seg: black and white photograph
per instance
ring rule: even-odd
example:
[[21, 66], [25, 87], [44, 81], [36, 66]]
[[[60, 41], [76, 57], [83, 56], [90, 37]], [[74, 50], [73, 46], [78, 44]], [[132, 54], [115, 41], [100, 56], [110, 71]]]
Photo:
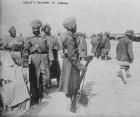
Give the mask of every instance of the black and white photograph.
[[0, 0], [0, 117], [140, 117], [140, 35], [140, 0]]

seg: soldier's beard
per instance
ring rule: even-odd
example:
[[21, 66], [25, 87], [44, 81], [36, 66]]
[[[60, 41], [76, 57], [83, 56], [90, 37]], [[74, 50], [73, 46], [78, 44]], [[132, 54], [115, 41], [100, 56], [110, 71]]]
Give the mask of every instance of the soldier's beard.
[[38, 31], [33, 31], [33, 33], [36, 37], [37, 36], [41, 33]]
[[11, 35], [10, 33], [11, 37], [15, 38], [16, 37], [16, 33], [12, 34], [11, 32]]
[[45, 31], [46, 36], [47, 35], [50, 35], [51, 34], [50, 31]]

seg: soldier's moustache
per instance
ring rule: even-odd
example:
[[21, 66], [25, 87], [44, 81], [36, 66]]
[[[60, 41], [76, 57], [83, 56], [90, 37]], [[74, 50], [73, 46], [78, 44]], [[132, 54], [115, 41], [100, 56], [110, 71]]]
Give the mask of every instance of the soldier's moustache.
[[36, 36], [38, 36], [40, 33], [39, 29], [38, 31], [33, 31], [33, 34]]

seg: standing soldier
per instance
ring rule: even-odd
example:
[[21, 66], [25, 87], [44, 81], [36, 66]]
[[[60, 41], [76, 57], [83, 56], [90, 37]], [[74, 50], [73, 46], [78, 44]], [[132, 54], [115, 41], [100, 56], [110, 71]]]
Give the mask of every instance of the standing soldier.
[[49, 63], [53, 60], [53, 56], [51, 52], [50, 50], [49, 52], [49, 47], [48, 47], [46, 42], [43, 37], [40, 33], [40, 28], [42, 25], [41, 21], [39, 20], [35, 20], [31, 22], [32, 29], [33, 33], [33, 35], [32, 35], [26, 39], [24, 47], [24, 51], [28, 53], [29, 55], [29, 74], [30, 86], [31, 100], [31, 104], [33, 104], [33, 105], [39, 102], [39, 99], [43, 97], [43, 99], [46, 95], [45, 94], [47, 85], [49, 88], [49, 80], [50, 76], [49, 69]]
[[92, 53], [96, 56], [94, 57], [99, 58], [101, 55], [101, 42], [103, 34], [101, 33], [97, 34], [97, 35], [94, 39], [94, 41], [93, 39], [91, 43], [92, 45]]
[[78, 48], [77, 39], [75, 37], [74, 33], [75, 33], [77, 29], [76, 24], [76, 19], [72, 17], [65, 19], [65, 21], [63, 23], [64, 28], [68, 31], [63, 35], [62, 40], [63, 47], [64, 49], [64, 57], [62, 66], [61, 77], [59, 87], [60, 91], [64, 92], [66, 96], [71, 98], [71, 106], [70, 111], [75, 112], [76, 112], [75, 104], [76, 102], [76, 98], [78, 91], [78, 90], [80, 87], [81, 80], [80, 77], [80, 70], [83, 70], [85, 67], [81, 64], [80, 64], [78, 56]]
[[60, 66], [58, 58], [58, 51], [60, 48], [60, 44], [58, 38], [54, 35], [51, 34], [51, 28], [49, 24], [44, 24], [46, 25], [42, 26], [42, 31], [45, 33], [44, 38], [46, 40], [49, 47], [53, 53], [54, 60], [53, 60], [51, 65], [50, 68], [50, 75], [51, 79], [56, 78], [57, 80], [57, 87], [59, 85], [60, 75]]
[[[10, 35], [6, 38], [2, 40], [3, 51], [0, 53], [1, 55], [1, 80], [4, 81], [1, 85], [2, 85], [1, 92], [3, 100], [3, 102], [5, 106], [6, 107], [14, 110], [19, 109], [26, 109], [29, 108], [29, 102], [30, 96], [25, 83], [24, 80], [24, 75], [22, 70], [21, 61], [21, 51], [23, 47], [23, 41], [21, 37], [20, 38], [16, 36], [16, 28], [13, 26], [11, 26], [11, 27], [8, 32], [9, 32]], [[25, 107], [26, 104], [26, 108]]]
[[116, 54], [117, 54], [116, 58], [119, 62], [120, 67], [121, 71], [119, 72], [118, 76], [122, 78], [124, 84], [125, 82], [126, 84], [126, 78], [131, 77], [131, 74], [129, 72], [130, 67], [130, 63], [132, 63], [134, 58], [133, 53], [132, 42], [131, 38], [132, 40], [133, 34], [134, 32], [131, 30], [127, 30], [125, 34], [125, 37], [121, 38], [118, 40], [118, 44], [116, 50]]
[[92, 34], [91, 39], [91, 46], [92, 44], [91, 54], [92, 52], [95, 57], [96, 55], [95, 56], [96, 44], [96, 40], [97, 42], [96, 34]]
[[79, 56], [80, 60], [84, 61], [85, 59], [86, 57], [87, 59], [87, 47], [86, 38], [85, 34], [80, 33], [78, 37], [79, 42], [78, 42]]
[[104, 60], [104, 59], [109, 60], [110, 58], [108, 55], [111, 47], [110, 42], [109, 35], [110, 37], [110, 32], [105, 32], [101, 42], [101, 46], [102, 50], [101, 55], [101, 59]]

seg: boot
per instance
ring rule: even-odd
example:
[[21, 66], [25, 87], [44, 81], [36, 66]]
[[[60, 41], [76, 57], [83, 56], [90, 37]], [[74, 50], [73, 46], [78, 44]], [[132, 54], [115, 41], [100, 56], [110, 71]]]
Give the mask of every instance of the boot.
[[47, 97], [46, 96], [46, 86], [44, 84], [43, 89], [42, 94], [43, 92], [43, 98]]
[[71, 112], [76, 113], [76, 97], [74, 96], [72, 96], [71, 101], [71, 106], [70, 110]]
[[46, 102], [47, 100], [46, 88], [45, 84], [42, 88], [43, 92], [42, 90], [42, 98], [41, 102]]
[[123, 75], [121, 71], [118, 71], [117, 76], [121, 78], [123, 78]]
[[131, 74], [130, 74], [129, 70], [130, 69], [126, 70], [126, 78], [131, 78]]

